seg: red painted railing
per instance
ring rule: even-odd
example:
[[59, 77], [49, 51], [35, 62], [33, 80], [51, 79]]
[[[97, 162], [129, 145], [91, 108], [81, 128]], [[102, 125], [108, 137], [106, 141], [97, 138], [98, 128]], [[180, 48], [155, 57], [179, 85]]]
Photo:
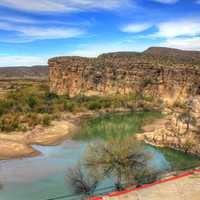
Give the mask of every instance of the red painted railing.
[[[171, 181], [172, 181], [186, 177], [191, 175], [195, 173], [200, 173], [200, 169], [196, 170], [193, 170], [189, 172], [185, 172], [177, 176], [172, 177], [161, 180], [158, 181], [151, 184], [146, 184], [142, 186], [137, 188], [129, 189], [122, 191], [114, 192], [110, 194], [103, 196], [106, 197], [113, 197], [123, 195], [129, 193], [130, 193], [146, 188], [152, 187], [152, 186], [164, 183]], [[103, 197], [92, 197], [87, 200], [103, 200]]]

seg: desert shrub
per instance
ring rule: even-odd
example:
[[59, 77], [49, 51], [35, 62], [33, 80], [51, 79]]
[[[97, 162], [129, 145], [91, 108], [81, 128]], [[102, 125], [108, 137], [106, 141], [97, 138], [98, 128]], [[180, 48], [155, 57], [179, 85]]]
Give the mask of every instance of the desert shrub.
[[44, 99], [47, 101], [51, 101], [59, 98], [57, 94], [53, 93], [48, 91], [49, 92], [45, 92]]
[[22, 99], [23, 98], [23, 94], [18, 90], [14, 91], [8, 92], [7, 97], [7, 99], [11, 99], [17, 101]]
[[102, 106], [100, 107], [104, 108], [108, 108], [112, 106], [112, 99], [102, 99], [100, 102]]
[[13, 113], [9, 113], [4, 115], [0, 118], [0, 129], [1, 131], [5, 131], [9, 132], [14, 131], [20, 128], [20, 124], [19, 117], [17, 114]]
[[65, 101], [64, 104], [64, 110], [67, 111], [73, 112], [75, 109], [75, 103], [74, 103], [70, 101]]
[[49, 126], [51, 122], [51, 117], [47, 114], [43, 116], [42, 125], [45, 126]]
[[66, 180], [69, 185], [74, 192], [76, 194], [80, 195], [80, 194], [88, 196], [92, 195], [97, 187], [99, 183], [99, 181], [97, 177], [93, 175], [90, 174], [87, 169], [83, 168], [79, 163], [78, 165], [72, 168], [68, 169], [68, 172], [66, 176]]
[[[50, 125], [51, 118], [50, 113], [51, 115], [59, 111], [64, 111], [64, 102], [65, 102], [64, 98], [60, 97], [53, 93], [50, 93], [46, 87], [41, 85], [26, 85], [17, 89], [7, 93], [6, 97], [0, 101], [0, 106], [1, 130], [9, 131], [16, 130], [23, 127], [27, 128], [29, 127], [33, 127], [39, 124], [46, 126]], [[12, 116], [6, 114], [13, 113], [16, 114]], [[17, 119], [16, 116], [20, 116]], [[20, 127], [19, 126], [20, 123]]]
[[13, 106], [13, 101], [8, 101], [10, 100], [6, 101], [2, 100], [0, 102], [0, 116], [8, 112], [8, 110], [10, 110]]
[[104, 108], [108, 108], [112, 106], [112, 98], [108, 97], [100, 97], [92, 96], [94, 97], [90, 97], [87, 101], [86, 103], [85, 101], [85, 107], [89, 109], [90, 110], [96, 110]]
[[100, 101], [92, 101], [87, 103], [87, 108], [90, 110], [95, 110], [103, 108], [102, 107], [102, 105]]
[[33, 127], [41, 123], [41, 118], [39, 114], [35, 113], [30, 113], [25, 116], [24, 117], [24, 121], [27, 123], [28, 127]]
[[40, 104], [40, 106], [39, 104], [35, 110], [37, 113], [41, 113], [42, 114], [47, 113], [51, 113], [52, 110], [53, 109], [48, 106], [44, 104]]
[[34, 95], [33, 97], [32, 95], [28, 97], [26, 101], [26, 102], [31, 109], [33, 109], [37, 104], [38, 106], [38, 100]]
[[49, 126], [53, 117], [51, 119], [51, 116], [47, 114], [46, 114], [30, 113], [24, 116], [24, 122], [27, 123], [28, 127], [32, 127], [32, 128], [38, 125]]
[[183, 149], [185, 153], [188, 153], [195, 145], [195, 141], [191, 139], [187, 139], [183, 146]]

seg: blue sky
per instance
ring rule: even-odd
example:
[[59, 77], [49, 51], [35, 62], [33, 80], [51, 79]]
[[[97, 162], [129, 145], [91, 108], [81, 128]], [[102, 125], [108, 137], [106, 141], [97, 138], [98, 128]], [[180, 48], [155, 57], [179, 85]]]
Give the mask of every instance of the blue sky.
[[55, 56], [74, 55], [93, 57], [105, 52], [122, 51], [142, 51], [151, 46], [161, 46], [177, 48], [189, 50], [200, 50], [200, 0], [0, 0], [0, 66], [27, 65], [46, 64], [48, 59]]

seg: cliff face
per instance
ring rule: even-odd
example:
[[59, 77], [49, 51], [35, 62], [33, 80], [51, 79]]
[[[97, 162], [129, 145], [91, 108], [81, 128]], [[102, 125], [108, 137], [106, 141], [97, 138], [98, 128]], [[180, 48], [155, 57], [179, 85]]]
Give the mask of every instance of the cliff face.
[[[160, 48], [152, 48], [142, 53], [123, 52], [104, 54], [96, 58], [70, 57], [60, 57], [49, 59], [49, 71], [50, 87], [51, 91], [61, 95], [67, 94], [70, 96], [74, 96], [82, 94], [89, 95], [96, 95], [123, 94], [127, 94], [131, 92], [144, 92], [161, 98], [170, 102], [174, 102], [179, 97], [184, 98], [189, 94], [193, 93], [196, 94], [200, 93], [200, 52], [186, 52], [177, 50], [173, 57], [173, 50]], [[188, 55], [185, 58], [184, 55]]]

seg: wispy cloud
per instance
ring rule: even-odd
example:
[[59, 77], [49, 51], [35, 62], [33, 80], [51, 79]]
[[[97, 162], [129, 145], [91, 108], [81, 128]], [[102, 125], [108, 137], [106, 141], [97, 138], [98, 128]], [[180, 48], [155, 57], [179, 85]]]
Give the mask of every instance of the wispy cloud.
[[198, 1], [195, 3], [200, 4], [200, 0], [196, 0]]
[[150, 0], [152, 1], [165, 4], [174, 4], [178, 2], [180, 0]]
[[48, 58], [44, 57], [28, 56], [1, 56], [0, 54], [0, 67], [15, 66], [24, 66], [41, 65], [46, 65], [47, 63]]
[[126, 6], [129, 6], [133, 4], [133, 1], [129, 0], [103, 0], [99, 1], [93, 0], [60, 0], [62, 1], [54, 0], [42, 0], [38, 1], [34, 0], [0, 0], [0, 5], [3, 6], [10, 8], [32, 12], [73, 12], [87, 10], [94, 9], [98, 9], [111, 10]]
[[148, 23], [142, 23], [140, 24], [134, 23], [130, 24], [128, 24], [120, 28], [121, 31], [124, 32], [133, 33], [137, 33], [142, 32], [150, 28], [152, 25]]
[[96, 22], [94, 18], [90, 18], [85, 20], [76, 20], [70, 21], [62, 18], [58, 20], [56, 19], [41, 18], [22, 16], [24, 15], [9, 15], [3, 14], [1, 15], [0, 16], [0, 23], [9, 24], [16, 26], [16, 25], [20, 25], [24, 26], [29, 25], [39, 26], [48, 25], [60, 26], [61, 25], [70, 26], [87, 27], [92, 26]]
[[190, 38], [176, 38], [168, 39], [161, 45], [168, 47], [172, 47], [188, 50], [200, 50], [200, 37], [192, 37]]
[[163, 37], [170, 38], [180, 36], [196, 36], [200, 34], [200, 20], [198, 19], [184, 19], [186, 20], [182, 20], [165, 22], [158, 24], [157, 23], [158, 32], [154, 34], [154, 36], [159, 37]]
[[147, 30], [152, 27], [156, 28], [153, 34], [146, 35], [145, 37], [149, 37], [149, 38], [153, 37], [157, 37], [170, 38], [182, 36], [198, 36], [200, 33], [200, 19], [198, 18], [189, 18], [187, 19], [181, 19], [170, 21], [166, 21], [158, 23], [138, 23], [140, 24], [135, 23], [122, 26], [120, 29], [123, 32], [135, 33], [139, 33]]
[[27, 30], [27, 27], [23, 27], [25, 28], [21, 28], [18, 30], [21, 36], [24, 36], [32, 38], [33, 40], [40, 39], [53, 39], [66, 38], [70, 38], [79, 36], [84, 33], [83, 32], [82, 30], [75, 28], [47, 28], [29, 27]]
[[34, 24], [38, 22], [38, 20], [34, 20], [34, 19], [22, 16], [12, 15], [14, 16], [10, 15], [11, 16], [5, 15], [0, 15], [0, 20], [6, 22], [18, 23], [29, 24]]
[[[10, 39], [10, 42], [27, 42], [36, 40], [51, 39], [55, 39], [70, 38], [77, 37], [84, 34], [86, 32], [85, 31], [79, 28], [74, 27], [62, 26], [43, 26], [26, 25], [26, 26], [19, 24], [21, 25], [13, 24], [15, 23], [4, 22], [0, 22], [0, 30], [16, 32], [13, 35], [13, 39]], [[4, 41], [2, 38], [1, 41]]]

